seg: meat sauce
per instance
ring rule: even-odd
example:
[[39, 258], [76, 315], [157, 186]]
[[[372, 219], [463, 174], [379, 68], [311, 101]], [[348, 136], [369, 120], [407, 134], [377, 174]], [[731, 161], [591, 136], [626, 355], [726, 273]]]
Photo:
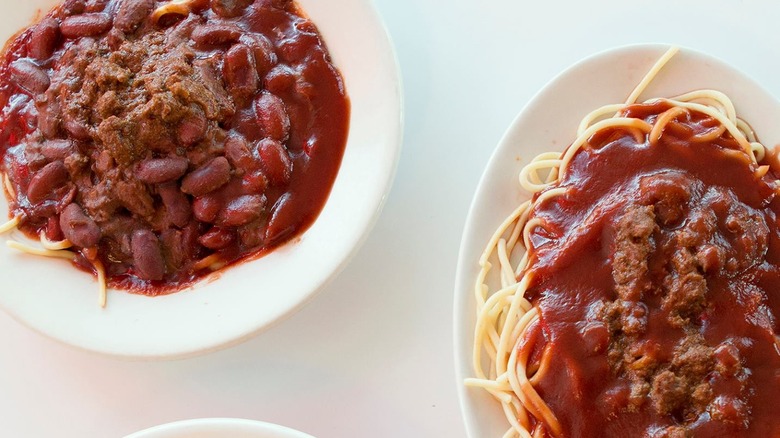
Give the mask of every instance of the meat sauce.
[[76, 264], [90, 271], [97, 260], [106, 268], [109, 286], [151, 295], [177, 291], [222, 266], [262, 255], [298, 236], [312, 224], [324, 206], [342, 160], [348, 132], [349, 102], [342, 81], [316, 28], [294, 2], [286, 0], [195, 0], [188, 2], [141, 0], [66, 0], [35, 25], [21, 32], [7, 47], [0, 69], [0, 147], [3, 168], [16, 195], [10, 197], [11, 215], [22, 218], [21, 229], [33, 239], [42, 233], [51, 241], [69, 239], [78, 255]]
[[[532, 231], [530, 271], [533, 279], [527, 294], [540, 311], [539, 325], [528, 332], [541, 336], [551, 362], [534, 386], [558, 418], [567, 437], [780, 437], [780, 424], [774, 403], [780, 394], [780, 244], [778, 182], [772, 171], [764, 175], [728, 134], [710, 142], [690, 142], [691, 137], [711, 130], [714, 120], [694, 112], [668, 125], [660, 141], [653, 146], [621, 128], [598, 133], [573, 159], [557, 186], [569, 188], [565, 194], [538, 203], [531, 214], [544, 224]], [[625, 115], [651, 122], [669, 106], [665, 102], [630, 106]], [[534, 354], [538, 361], [542, 350], [539, 346]]]

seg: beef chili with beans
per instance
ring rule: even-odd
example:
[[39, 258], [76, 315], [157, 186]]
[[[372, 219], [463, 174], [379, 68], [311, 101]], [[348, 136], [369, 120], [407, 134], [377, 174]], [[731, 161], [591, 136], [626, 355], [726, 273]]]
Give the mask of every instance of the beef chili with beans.
[[180, 1], [129, 0], [67, 0], [8, 44], [0, 68], [0, 150], [12, 216], [20, 220], [19, 228], [30, 237], [71, 242], [76, 265], [89, 271], [103, 265], [109, 286], [149, 295], [167, 294], [184, 288], [215, 269], [266, 253], [306, 231], [322, 210], [340, 166], [348, 133], [349, 103], [340, 74], [334, 66], [318, 30], [294, 2], [286, 0], [204, 0]]

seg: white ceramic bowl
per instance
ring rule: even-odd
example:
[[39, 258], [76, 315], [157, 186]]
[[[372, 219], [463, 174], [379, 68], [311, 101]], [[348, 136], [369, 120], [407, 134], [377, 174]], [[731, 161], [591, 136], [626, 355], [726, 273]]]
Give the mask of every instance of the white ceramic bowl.
[[182, 421], [155, 427], [129, 435], [124, 438], [315, 438], [310, 435], [285, 427], [273, 424], [248, 420], [220, 418], [218, 419], [202, 419]]
[[[117, 356], [140, 358], [165, 358], [189, 356], [240, 342], [299, 308], [340, 271], [365, 238], [380, 212], [396, 169], [401, 139], [401, 88], [397, 64], [390, 40], [370, 0], [298, 0], [300, 4], [319, 28], [337, 66], [343, 74], [352, 105], [349, 139], [342, 165], [328, 202], [315, 224], [298, 239], [263, 258], [231, 268], [215, 278], [200, 283], [193, 289], [162, 297], [152, 298], [120, 292], [109, 292], [108, 307], [101, 310], [97, 304], [97, 285], [95, 279], [64, 262], [21, 254], [6, 247], [7, 236], [0, 237], [0, 307], [29, 327], [65, 343], [85, 349]], [[0, 19], [0, 37], [4, 40], [28, 24], [37, 15], [59, 2], [52, 0], [0, 0], [3, 15]], [[7, 206], [3, 196], [0, 206], [1, 217], [6, 218]]]
[[[658, 45], [635, 45], [602, 52], [576, 64], [551, 81], [531, 100], [514, 121], [497, 147], [484, 173], [472, 203], [463, 236], [457, 270], [454, 320], [456, 372], [459, 382], [472, 375], [472, 349], [476, 316], [474, 285], [479, 268], [478, 260], [488, 241], [503, 220], [530, 196], [520, 188], [517, 178], [522, 167], [538, 154], [547, 151], [561, 151], [574, 140], [578, 124], [587, 113], [605, 104], [623, 102], [654, 63], [669, 47]], [[715, 58], [684, 48], [666, 66], [640, 98], [669, 97], [697, 89], [710, 88], [722, 91], [731, 97], [741, 118], [749, 122], [765, 145], [774, 145], [780, 143], [780, 103], [759, 85], [738, 70]], [[467, 388], [461, 383], [459, 387], [461, 406], [469, 436], [476, 438], [501, 437], [509, 426], [498, 403], [483, 389]]]

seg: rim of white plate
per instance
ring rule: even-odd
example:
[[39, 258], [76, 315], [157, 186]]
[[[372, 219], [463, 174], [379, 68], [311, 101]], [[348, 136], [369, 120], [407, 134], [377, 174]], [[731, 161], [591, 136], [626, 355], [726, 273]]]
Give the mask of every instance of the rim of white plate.
[[311, 435], [283, 426], [265, 422], [244, 419], [222, 418], [205, 418], [179, 421], [149, 428], [126, 436], [125, 438], [223, 438], [227, 436], [234, 438], [315, 438]]

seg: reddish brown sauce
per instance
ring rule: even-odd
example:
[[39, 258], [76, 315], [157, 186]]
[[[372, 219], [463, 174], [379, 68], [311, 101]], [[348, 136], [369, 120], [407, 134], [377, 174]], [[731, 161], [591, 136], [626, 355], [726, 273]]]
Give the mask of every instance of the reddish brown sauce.
[[348, 133], [349, 105], [343, 83], [316, 28], [292, 0], [194, 0], [188, 12], [157, 16], [153, 12], [169, 1], [139, 0], [68, 0], [9, 43], [0, 67], [0, 148], [3, 172], [7, 173], [17, 197], [10, 197], [11, 215], [23, 218], [21, 229], [32, 237], [42, 232], [51, 240], [70, 239], [79, 255], [76, 264], [90, 271], [95, 260], [107, 267], [109, 285], [150, 295], [177, 291], [212, 271], [196, 263], [215, 254], [219, 264], [231, 264], [266, 253], [307, 230], [322, 210], [340, 166]]
[[[620, 129], [598, 134], [574, 157], [559, 186], [570, 188], [566, 194], [538, 204], [531, 213], [545, 224], [533, 232], [530, 270], [534, 275], [528, 294], [540, 310], [540, 332], [552, 361], [536, 387], [561, 423], [565, 437], [780, 437], [780, 421], [776, 413], [776, 401], [780, 393], [780, 244], [778, 182], [772, 172], [762, 177], [756, 175], [757, 167], [728, 134], [713, 142], [691, 143], [689, 137], [710, 130], [714, 122], [696, 113], [667, 127], [658, 145], [637, 141], [632, 134]], [[653, 122], [657, 115], [668, 108], [666, 103], [631, 106], [626, 115]]]

